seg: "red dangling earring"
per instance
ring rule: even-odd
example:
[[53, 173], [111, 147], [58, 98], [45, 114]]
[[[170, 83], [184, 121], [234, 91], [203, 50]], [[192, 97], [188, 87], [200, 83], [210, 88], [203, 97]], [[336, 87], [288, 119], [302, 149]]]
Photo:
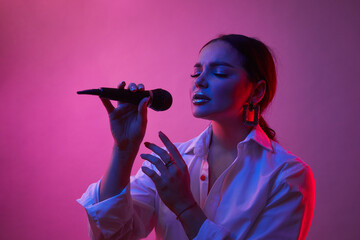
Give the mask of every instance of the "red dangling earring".
[[[243, 105], [243, 121], [246, 126], [254, 126], [258, 125], [259, 121], [259, 117], [260, 107], [259, 105], [254, 105], [250, 100], [250, 102]], [[253, 115], [253, 119], [252, 117]]]

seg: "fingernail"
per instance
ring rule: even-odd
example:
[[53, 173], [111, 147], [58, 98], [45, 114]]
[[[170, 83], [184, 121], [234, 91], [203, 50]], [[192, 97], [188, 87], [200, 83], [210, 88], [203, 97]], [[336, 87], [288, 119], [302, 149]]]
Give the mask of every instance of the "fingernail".
[[144, 145], [147, 147], [149, 147], [150, 143], [148, 142], [144, 142]]
[[164, 132], [163, 134], [160, 130], [159, 132], [159, 136], [160, 135], [164, 136]]
[[130, 91], [135, 91], [136, 89], [133, 85], [131, 88], [130, 86]]
[[123, 80], [118, 86], [118, 88], [122, 88], [125, 84], [125, 82]]

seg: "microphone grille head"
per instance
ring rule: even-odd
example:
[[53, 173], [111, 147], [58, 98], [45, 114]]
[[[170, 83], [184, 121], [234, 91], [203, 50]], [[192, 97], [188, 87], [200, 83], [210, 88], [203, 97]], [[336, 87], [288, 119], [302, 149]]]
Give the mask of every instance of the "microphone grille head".
[[156, 111], [164, 111], [170, 108], [172, 104], [172, 98], [171, 94], [167, 91], [162, 89], [154, 89], [156, 90], [152, 90], [153, 98], [152, 97], [152, 102], [150, 106], [150, 108]]

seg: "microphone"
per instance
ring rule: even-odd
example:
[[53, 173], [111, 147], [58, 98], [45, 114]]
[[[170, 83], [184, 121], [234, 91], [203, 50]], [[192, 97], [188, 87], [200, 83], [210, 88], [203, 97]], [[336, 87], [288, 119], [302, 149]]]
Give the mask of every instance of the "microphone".
[[84, 94], [95, 95], [112, 100], [120, 101], [133, 104], [138, 105], [142, 99], [150, 97], [148, 106], [152, 109], [156, 111], [163, 111], [169, 109], [172, 104], [172, 98], [171, 94], [167, 91], [162, 89], [156, 89], [148, 91], [140, 91], [132, 92], [127, 89], [105, 88], [103, 87], [98, 89], [93, 89], [78, 91], [77, 94]]

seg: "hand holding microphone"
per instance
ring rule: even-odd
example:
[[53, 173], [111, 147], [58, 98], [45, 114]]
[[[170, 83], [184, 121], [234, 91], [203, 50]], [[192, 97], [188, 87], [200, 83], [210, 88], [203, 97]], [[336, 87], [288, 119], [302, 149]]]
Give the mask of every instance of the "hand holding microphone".
[[[116, 143], [120, 149], [128, 149], [140, 145], [145, 133], [147, 121], [147, 106], [156, 111], [163, 111], [168, 109], [172, 103], [172, 97], [170, 93], [162, 89], [157, 89], [150, 91], [145, 91], [143, 83], [138, 85], [131, 83], [129, 84], [128, 89], [124, 89], [126, 83], [123, 81], [118, 88], [103, 88], [86, 90], [76, 92], [79, 94], [83, 94], [98, 95], [101, 99], [109, 115], [112, 134]], [[116, 109], [109, 100], [118, 100], [118, 106]]]
[[[128, 102], [122, 101], [118, 101], [118, 105], [116, 109], [107, 97], [109, 96], [102, 97], [101, 93], [99, 96], [109, 115], [110, 124], [111, 130], [116, 146], [122, 151], [126, 151], [130, 155], [136, 155], [139, 147], [144, 137], [146, 129], [147, 123], [147, 104], [150, 99], [149, 97], [145, 97], [141, 99], [137, 105]], [[129, 94], [136, 94], [140, 95], [145, 92], [143, 84], [135, 85], [137, 84], [131, 83], [128, 86], [128, 90], [124, 90], [126, 83], [123, 81], [118, 87], [118, 89], [113, 89], [110, 91], [112, 94], [116, 93], [116, 90], [120, 90], [117, 92], [123, 92], [125, 91]], [[83, 91], [78, 94], [83, 94], [87, 91]], [[111, 99], [115, 100], [113, 94]], [[93, 95], [97, 95], [99, 94], [89, 93]]]

